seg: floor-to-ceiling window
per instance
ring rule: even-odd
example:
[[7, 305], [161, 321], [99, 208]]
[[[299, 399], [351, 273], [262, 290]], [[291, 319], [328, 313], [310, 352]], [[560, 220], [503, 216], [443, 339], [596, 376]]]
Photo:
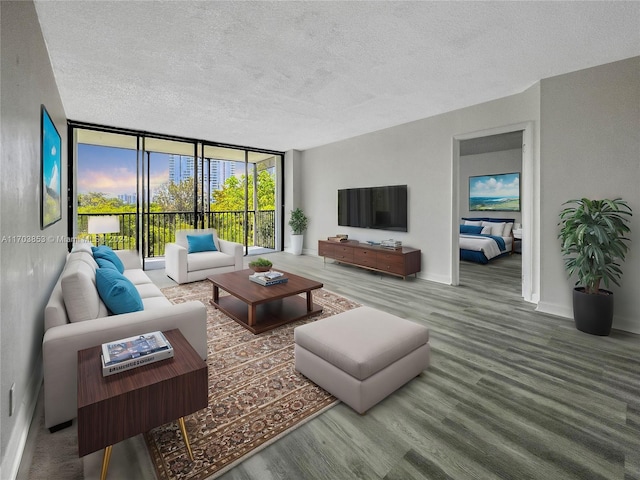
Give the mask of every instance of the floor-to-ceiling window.
[[[276, 206], [282, 204], [282, 152], [226, 146], [192, 140], [71, 123], [73, 141], [70, 177], [70, 204], [75, 205], [74, 223], [69, 226], [70, 236], [89, 236], [92, 241], [107, 244], [115, 248], [138, 249], [146, 261], [164, 256], [164, 246], [175, 239], [175, 229], [215, 227], [220, 238], [242, 243], [248, 255], [282, 249], [282, 210]], [[90, 217], [117, 217], [119, 226], [118, 231], [99, 234], [90, 232]]]

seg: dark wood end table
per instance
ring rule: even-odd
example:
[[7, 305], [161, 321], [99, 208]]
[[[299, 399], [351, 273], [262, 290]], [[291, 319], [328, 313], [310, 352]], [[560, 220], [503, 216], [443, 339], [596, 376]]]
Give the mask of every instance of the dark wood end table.
[[100, 355], [101, 346], [78, 351], [78, 445], [80, 457], [104, 448], [101, 480], [106, 478], [112, 447], [115, 443], [177, 419], [190, 457], [193, 458], [183, 417], [206, 407], [208, 403], [208, 378], [206, 362], [197, 354], [179, 330], [163, 332], [174, 348], [174, 357], [108, 376], [103, 378]]
[[[312, 291], [323, 287], [322, 283], [280, 270], [288, 279], [287, 283], [265, 286], [252, 282], [248, 277], [254, 272], [248, 268], [244, 270], [214, 275], [207, 278], [213, 284], [213, 296], [210, 303], [241, 325], [253, 333], [258, 334], [275, 328], [322, 312], [322, 307], [313, 303]], [[229, 292], [229, 296], [220, 297], [220, 289]], [[306, 298], [299, 297], [301, 293], [306, 293]]]

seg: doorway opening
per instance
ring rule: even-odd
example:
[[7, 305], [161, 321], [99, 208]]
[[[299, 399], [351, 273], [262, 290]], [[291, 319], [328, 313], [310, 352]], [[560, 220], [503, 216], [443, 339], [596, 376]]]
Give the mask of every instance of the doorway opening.
[[[512, 219], [515, 227], [520, 227], [515, 235], [521, 238], [512, 238], [514, 254], [492, 260], [486, 265], [472, 265], [480, 268], [489, 266], [487, 272], [501, 269], [494, 267], [504, 260], [503, 266], [513, 275], [517, 271], [515, 282], [519, 273], [521, 295], [526, 301], [535, 302], [533, 288], [532, 239], [534, 200], [533, 196], [534, 184], [534, 159], [532, 150], [533, 134], [533, 122], [525, 123], [461, 135], [453, 137], [452, 174], [452, 246], [451, 273], [452, 285], [460, 285], [461, 281], [460, 225], [463, 218]], [[470, 192], [470, 185], [474, 179], [485, 177], [493, 181], [495, 187], [502, 177], [511, 181], [517, 177], [519, 182], [519, 209], [514, 208], [514, 204], [494, 208], [489, 204], [479, 207], [471, 198], [475, 193]], [[470, 264], [465, 263], [463, 267], [467, 268]], [[505, 200], [497, 197], [498, 201]]]

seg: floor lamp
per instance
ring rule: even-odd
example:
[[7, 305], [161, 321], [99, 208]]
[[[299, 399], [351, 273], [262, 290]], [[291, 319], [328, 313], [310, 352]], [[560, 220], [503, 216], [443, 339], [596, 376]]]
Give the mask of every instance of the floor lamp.
[[88, 218], [88, 234], [96, 234], [96, 245], [98, 245], [98, 235], [103, 233], [103, 245], [106, 245], [106, 233], [117, 233], [120, 231], [119, 220], [118, 216], [92, 216]]

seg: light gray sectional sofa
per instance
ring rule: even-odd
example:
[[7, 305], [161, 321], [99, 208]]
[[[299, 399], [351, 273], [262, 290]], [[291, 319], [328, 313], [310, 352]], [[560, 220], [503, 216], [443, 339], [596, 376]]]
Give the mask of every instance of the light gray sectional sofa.
[[[115, 251], [125, 267], [123, 275], [133, 283], [142, 300], [143, 310], [111, 316], [98, 293], [96, 285], [96, 270], [98, 266], [88, 244], [78, 244], [69, 255], [64, 268], [45, 307], [43, 349], [45, 425], [52, 431], [68, 426], [77, 415], [77, 351], [107, 342], [149, 332], [178, 328], [194, 349], [203, 359], [207, 359], [206, 307], [199, 300], [175, 305], [165, 298], [160, 290], [143, 271], [137, 253], [132, 251]], [[96, 371], [95, 375], [102, 375], [101, 371]]]

